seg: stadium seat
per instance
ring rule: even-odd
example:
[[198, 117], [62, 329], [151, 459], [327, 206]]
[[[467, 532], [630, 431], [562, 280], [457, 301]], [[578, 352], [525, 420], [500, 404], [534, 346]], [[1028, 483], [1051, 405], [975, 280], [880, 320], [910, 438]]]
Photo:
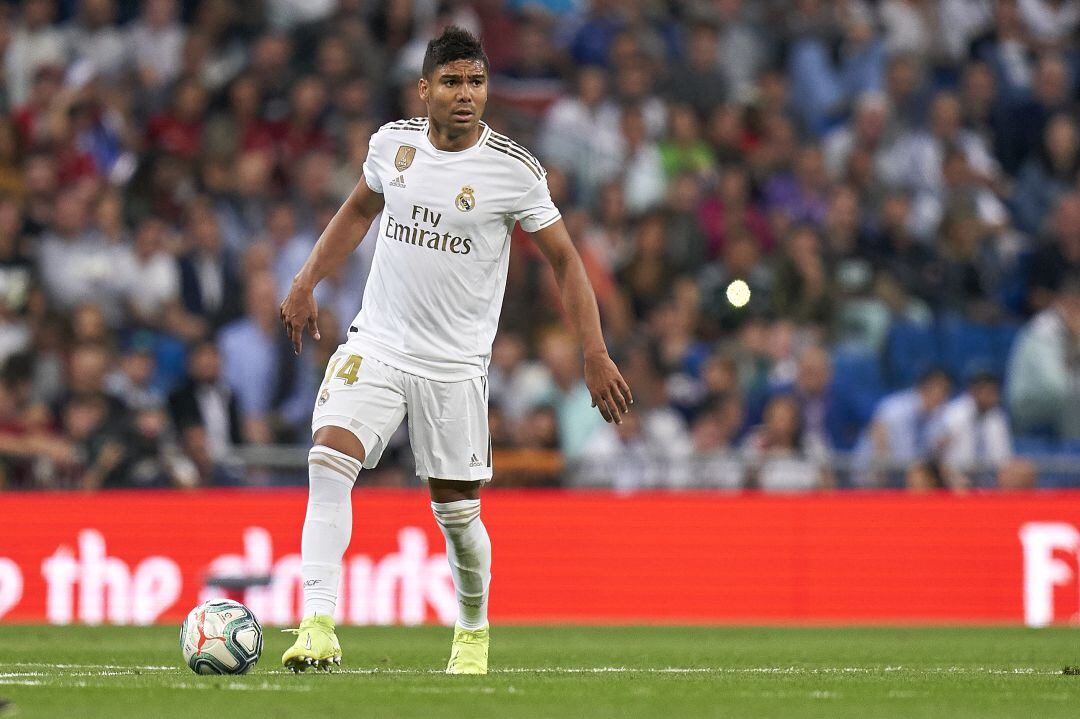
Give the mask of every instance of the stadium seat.
[[962, 383], [971, 372], [978, 370], [990, 370], [999, 375], [1003, 374], [1005, 367], [1005, 355], [1000, 354], [997, 343], [997, 326], [974, 323], [958, 317], [943, 318], [939, 325], [939, 337], [942, 364], [956, 383]]
[[1035, 456], [1051, 454], [1054, 450], [1054, 443], [1046, 437], [1029, 435], [1016, 435], [1013, 440], [1014, 451], [1017, 455], [1028, 456]]
[[883, 370], [888, 386], [895, 389], [911, 386], [918, 379], [920, 375], [938, 365], [940, 361], [937, 338], [932, 327], [903, 319], [895, 319], [890, 328], [886, 339]]

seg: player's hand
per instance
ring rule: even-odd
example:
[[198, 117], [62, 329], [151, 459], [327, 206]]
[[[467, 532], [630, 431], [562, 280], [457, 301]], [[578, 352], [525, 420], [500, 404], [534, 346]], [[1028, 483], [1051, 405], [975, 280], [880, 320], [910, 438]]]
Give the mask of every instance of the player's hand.
[[322, 338], [317, 325], [318, 307], [312, 290], [301, 286], [294, 282], [288, 294], [280, 305], [280, 316], [295, 353], [299, 355], [301, 351], [303, 334], [305, 327], [316, 341]]
[[622, 420], [622, 415], [628, 413], [633, 400], [629, 386], [610, 357], [605, 353], [586, 356], [584, 369], [585, 381], [592, 399], [592, 406], [598, 408], [605, 421], [619, 424]]

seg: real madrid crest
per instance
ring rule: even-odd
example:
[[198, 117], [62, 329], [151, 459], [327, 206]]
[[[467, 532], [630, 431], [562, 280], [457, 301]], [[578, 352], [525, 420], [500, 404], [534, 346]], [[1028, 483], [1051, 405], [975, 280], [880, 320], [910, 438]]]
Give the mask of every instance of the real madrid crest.
[[395, 166], [400, 173], [406, 170], [413, 162], [416, 152], [416, 148], [409, 145], [400, 145], [397, 151], [395, 159]]
[[459, 211], [466, 212], [470, 211], [475, 207], [476, 201], [474, 195], [474, 191], [472, 187], [465, 185], [455, 199], [455, 205]]
[[317, 402], [318, 406], [323, 406], [329, 398], [329, 390], [324, 388], [320, 393]]

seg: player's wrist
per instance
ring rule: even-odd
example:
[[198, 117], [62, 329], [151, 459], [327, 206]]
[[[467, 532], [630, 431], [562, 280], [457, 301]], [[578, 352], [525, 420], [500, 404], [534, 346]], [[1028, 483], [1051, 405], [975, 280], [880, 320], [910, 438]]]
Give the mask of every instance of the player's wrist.
[[313, 292], [317, 282], [308, 274], [302, 270], [294, 276], [292, 284], [294, 289], [309, 292]]
[[609, 355], [606, 347], [603, 346], [598, 348], [586, 349], [583, 354], [585, 360], [588, 361], [607, 358]]

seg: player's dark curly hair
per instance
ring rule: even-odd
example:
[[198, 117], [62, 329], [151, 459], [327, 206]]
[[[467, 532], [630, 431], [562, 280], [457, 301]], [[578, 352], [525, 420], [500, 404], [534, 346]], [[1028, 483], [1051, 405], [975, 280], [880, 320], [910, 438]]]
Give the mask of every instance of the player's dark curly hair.
[[423, 77], [429, 77], [436, 67], [459, 59], [474, 60], [481, 60], [486, 70], [490, 70], [490, 63], [480, 41], [465, 29], [457, 26], [447, 26], [441, 35], [431, 40], [427, 46], [423, 61], [422, 70]]

